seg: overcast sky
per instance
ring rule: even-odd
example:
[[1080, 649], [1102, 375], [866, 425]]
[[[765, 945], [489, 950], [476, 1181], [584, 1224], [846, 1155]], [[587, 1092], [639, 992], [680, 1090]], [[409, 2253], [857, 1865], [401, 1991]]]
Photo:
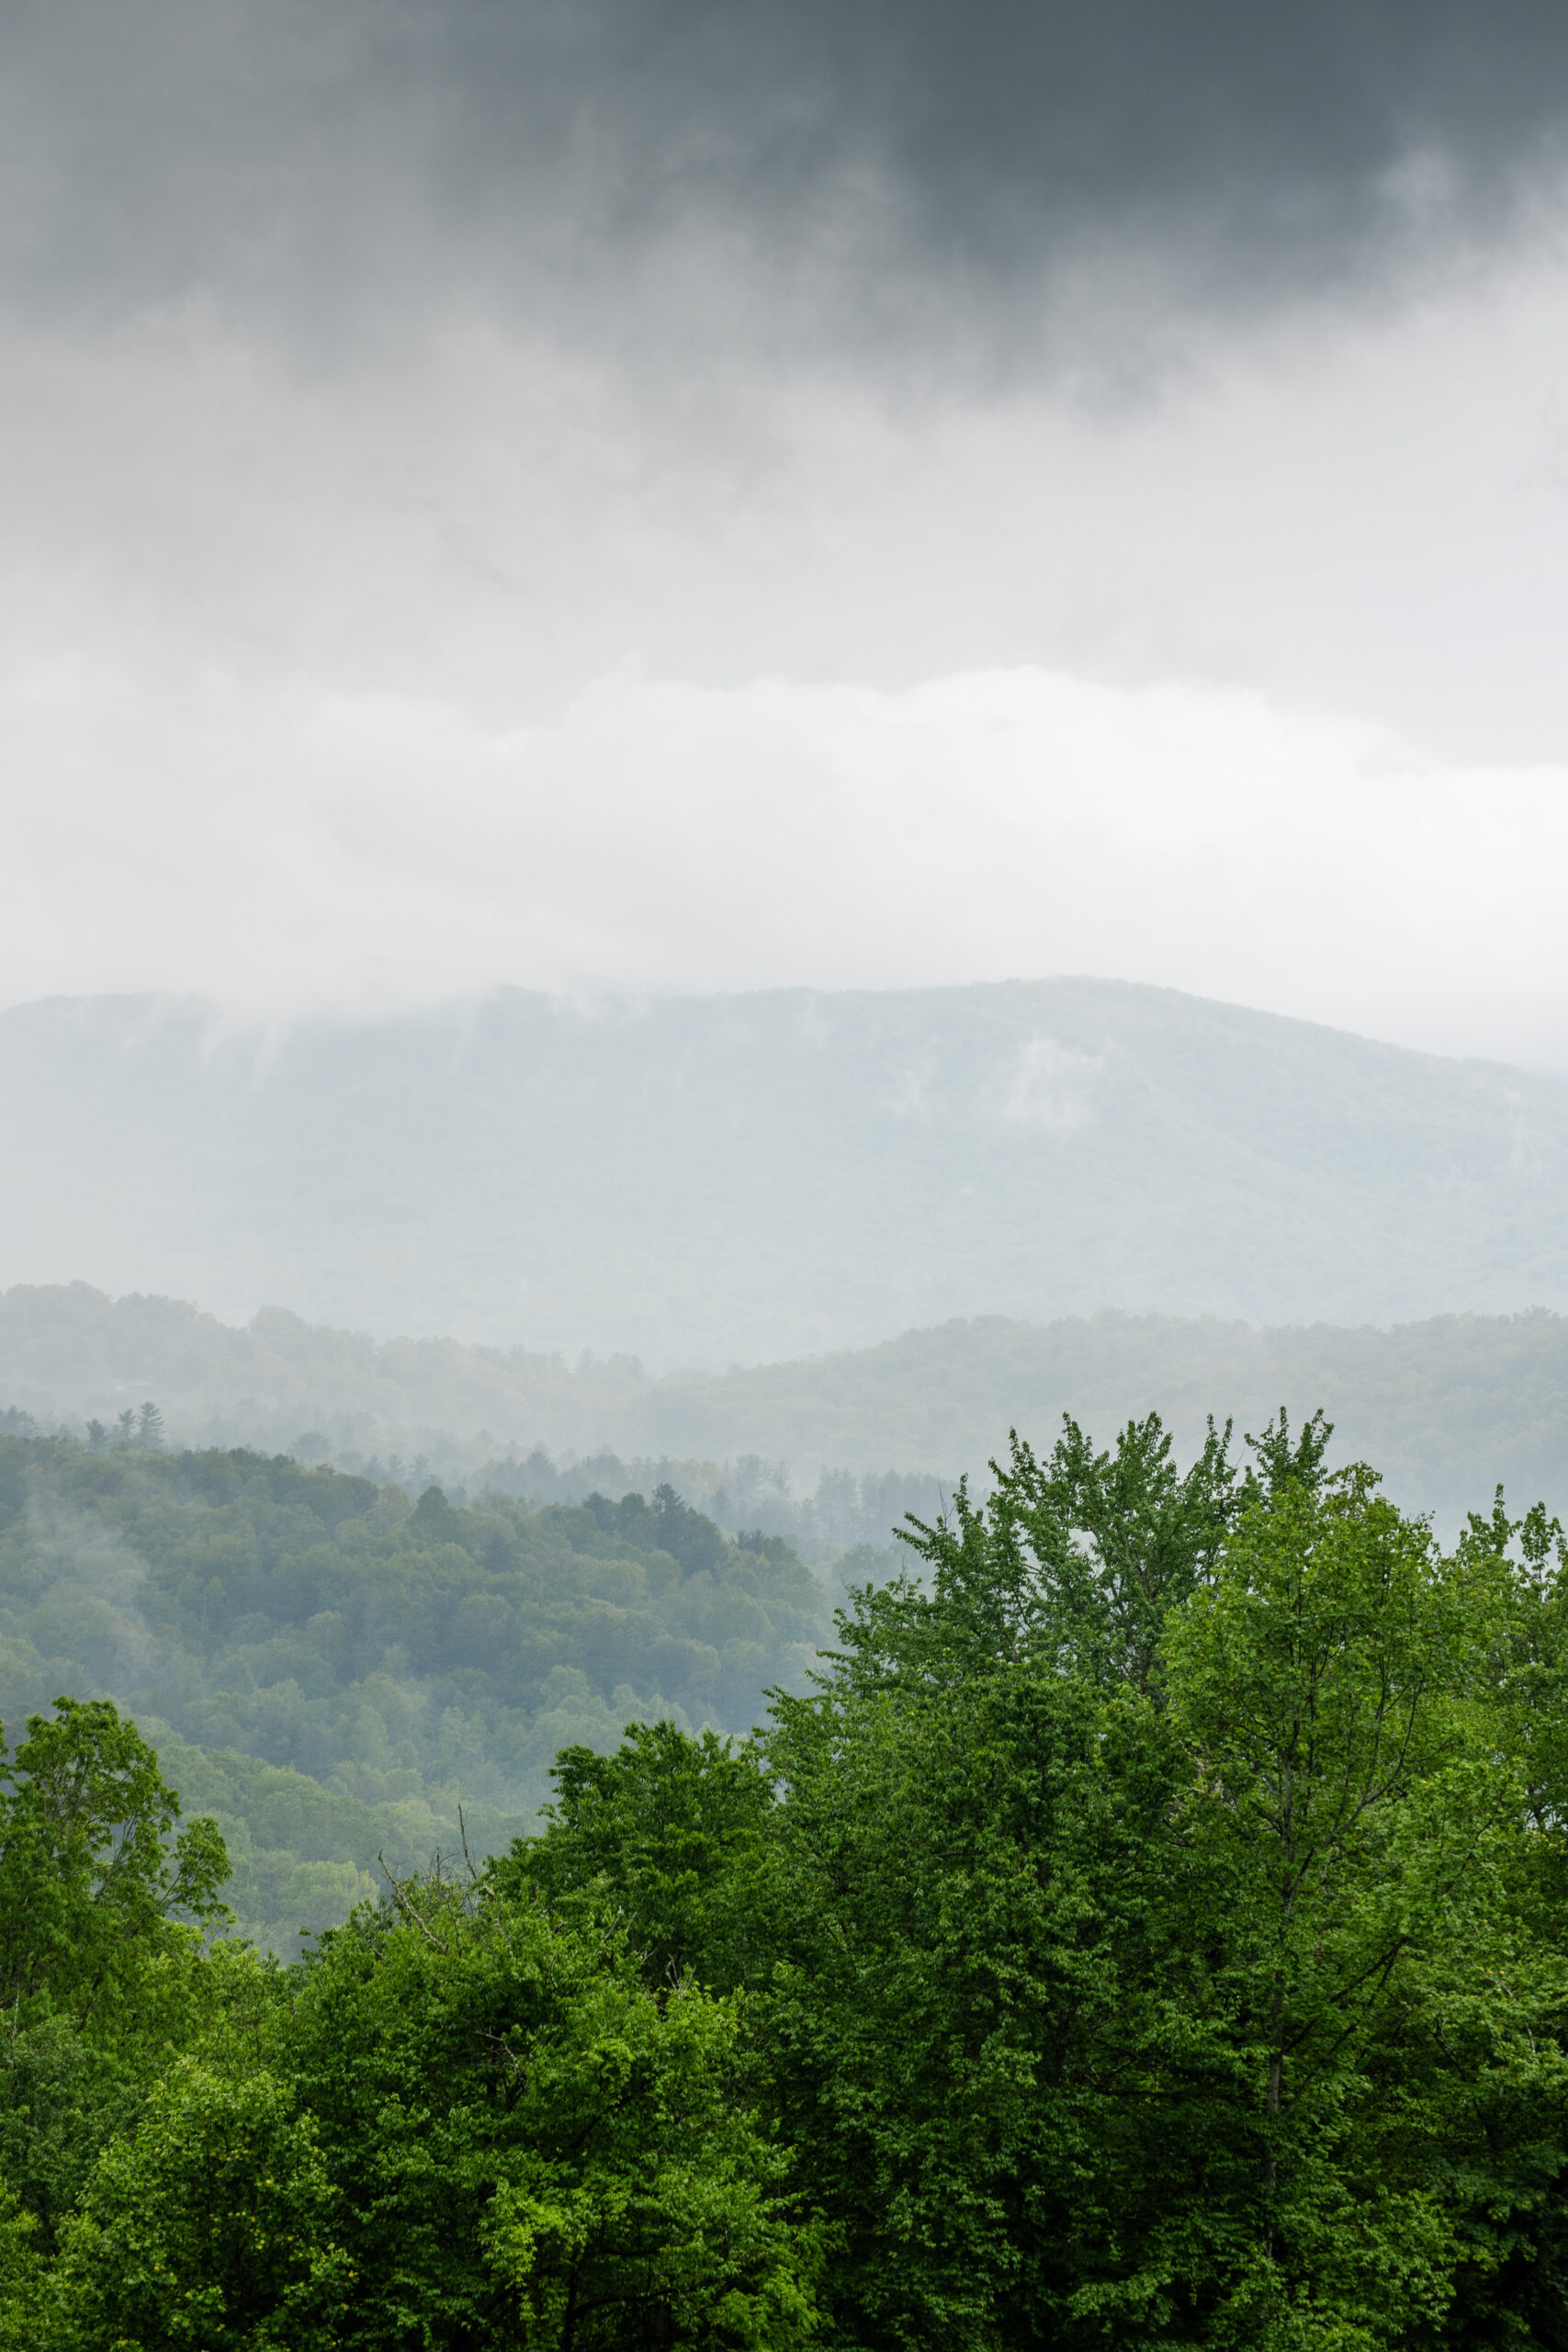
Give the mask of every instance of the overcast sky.
[[0, 1001], [104, 989], [202, 992], [247, 1018], [423, 1002], [508, 981], [574, 990], [904, 982], [1084, 971], [1169, 983], [1421, 1045], [1568, 1068], [1568, 13], [1558, 0], [8, 0], [0, 40]]

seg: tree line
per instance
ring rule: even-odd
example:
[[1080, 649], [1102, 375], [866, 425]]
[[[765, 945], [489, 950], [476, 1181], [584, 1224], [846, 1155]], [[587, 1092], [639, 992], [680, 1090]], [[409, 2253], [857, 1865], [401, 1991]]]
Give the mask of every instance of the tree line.
[[908, 1529], [909, 1573], [854, 1595], [808, 1689], [779, 1692], [753, 1737], [635, 1722], [614, 1754], [567, 1747], [541, 1832], [487, 1860], [457, 1850], [383, 1888], [288, 1967], [220, 1934], [224, 1858], [214, 1825], [182, 1818], [145, 1740], [101, 1700], [35, 1718], [10, 1764], [0, 1823], [4, 2341], [67, 2346], [794, 2346], [1355, 2352], [1562, 2346], [1568, 2335], [1568, 1544], [1544, 1510], [1474, 1513], [1450, 1547], [1384, 1498], [1367, 1466], [1328, 1467], [1326, 1423], [1278, 1419], [1239, 1452], [1216, 1430], [1185, 1468], [1152, 1415], [1100, 1452], [1070, 1422], [1048, 1454], [1014, 1439], [988, 1497]]
[[0, 1716], [17, 1723], [61, 1690], [115, 1699], [182, 1753], [181, 1777], [221, 1819], [237, 1869], [231, 1899], [251, 1933], [290, 1948], [299, 1925], [330, 1925], [371, 1887], [379, 1847], [407, 1870], [453, 1832], [459, 1800], [486, 1847], [524, 1827], [546, 1792], [550, 1760], [566, 1745], [612, 1746], [628, 1716], [667, 1716], [688, 1728], [750, 1729], [768, 1684], [798, 1685], [831, 1623], [827, 1592], [784, 1541], [753, 1529], [735, 1540], [670, 1487], [537, 1509], [496, 1493], [456, 1508], [436, 1487], [419, 1496], [244, 1449], [175, 1453], [142, 1443], [96, 1449], [59, 1437], [0, 1432]]

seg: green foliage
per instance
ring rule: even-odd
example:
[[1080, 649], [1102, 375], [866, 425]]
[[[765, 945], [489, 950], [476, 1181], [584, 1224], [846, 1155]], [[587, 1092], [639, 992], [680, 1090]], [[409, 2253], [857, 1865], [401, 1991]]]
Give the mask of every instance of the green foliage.
[[1518, 1777], [1499, 1753], [1492, 1666], [1509, 1602], [1501, 1557], [1472, 1548], [1445, 1561], [1424, 1525], [1401, 1518], [1360, 1468], [1325, 1479], [1309, 1433], [1293, 1460], [1276, 1445], [1226, 1546], [1223, 1573], [1174, 1618], [1166, 1637], [1173, 1717], [1190, 1765], [1178, 1826], [1206, 1907], [1224, 1924], [1210, 1966], [1235, 2086], [1229, 2138], [1235, 2164], [1258, 2171], [1259, 2247], [1229, 2292], [1310, 2335], [1332, 2314], [1362, 2343], [1396, 2346], [1443, 2315], [1464, 2262], [1492, 2263], [1531, 2185], [1495, 2158], [1467, 2182], [1460, 2151], [1481, 2153], [1492, 2120], [1487, 2074], [1506, 2072], [1510, 2099], [1535, 2106], [1556, 2161], [1557, 2110], [1568, 2081], [1555, 2040], [1564, 1984], [1557, 1954], [1530, 1944], [1513, 1889], [1531, 1861]]
[[343, 2340], [342, 2323], [354, 2285], [353, 2267], [332, 2235], [339, 2199], [319, 2151], [314, 2120], [298, 2112], [290, 2086], [262, 2068], [237, 2077], [183, 2057], [153, 2086], [135, 2131], [106, 2148], [70, 2221], [46, 2291], [63, 2343], [94, 2352], [136, 2344], [144, 2352], [258, 2352], [286, 2345], [294, 2352], [324, 2352]]
[[1137, 2241], [1158, 2205], [1159, 2153], [1130, 2093], [1155, 2059], [1162, 1984], [1161, 1907], [1168, 1882], [1158, 1833], [1168, 1786], [1159, 1752], [1108, 1755], [1082, 1688], [1003, 1662], [963, 1695], [845, 1690], [820, 1709], [793, 1708], [770, 1747], [792, 1791], [784, 1816], [785, 1951], [765, 2028], [782, 2113], [805, 2147], [810, 2192], [846, 2225], [847, 2246], [834, 2282], [856, 2341], [964, 2346], [1037, 2339], [1065, 2324], [1075, 2294], [1114, 2288], [1136, 2308], [1150, 2265]]
[[[816, 2341], [858, 2352], [1561, 2352], [1568, 2323], [1568, 1546], [1544, 1510], [1473, 1516], [1451, 1550], [1387, 1500], [1364, 1464], [1331, 1471], [1321, 1416], [1292, 1430], [1281, 1413], [1236, 1463], [1216, 1430], [1185, 1471], [1149, 1416], [1100, 1453], [1070, 1421], [1048, 1455], [1015, 1441], [989, 1500], [912, 1531], [912, 1573], [856, 1592], [808, 1690], [775, 1692], [767, 1728], [749, 1741], [635, 1722], [615, 1754], [565, 1747], [542, 1833], [483, 1864], [383, 1875], [383, 1893], [288, 1969], [172, 1923], [178, 1902], [215, 1905], [214, 1859], [184, 1860], [156, 1760], [112, 1709], [67, 1705], [19, 1751], [8, 1819], [39, 1925], [9, 2049], [0, 2222], [0, 2344], [241, 2347], [784, 2347]], [[724, 1575], [723, 1537], [670, 1492], [587, 1510], [596, 1533], [693, 1577]], [[61, 1925], [74, 1902], [122, 1924], [121, 1992], [101, 1996], [91, 1917], [79, 1953]], [[464, 1514], [427, 1494], [418, 1540], [446, 1544]]]
[[6, 2023], [0, 2044], [0, 2166], [49, 2235], [71, 2204], [97, 2150], [133, 2113], [148, 2075], [196, 2030], [205, 1996], [198, 1939], [189, 1921], [220, 1926], [227, 1916], [220, 1897], [228, 1867], [221, 1837], [211, 1819], [198, 1819], [175, 1835], [181, 1806], [144, 1737], [109, 1702], [60, 1699], [52, 1720], [34, 1716], [7, 1769], [0, 1747], [0, 1994]]
[[663, 1723], [627, 1725], [626, 1742], [611, 1758], [578, 1747], [563, 1751], [551, 1773], [557, 1791], [546, 1835], [516, 1842], [491, 1872], [498, 1886], [532, 1888], [556, 1908], [607, 1907], [623, 1921], [648, 1983], [660, 1987], [698, 1969], [705, 1982], [728, 1991], [764, 1971], [771, 1958], [763, 1918], [767, 1896], [767, 1839], [773, 1792], [754, 1754], [706, 1731], [694, 1740]]
[[1557, 2343], [1565, 2330], [1556, 2185], [1564, 2168], [1563, 1930], [1540, 1899], [1541, 1844], [1503, 1745], [1518, 1575], [1495, 1542], [1471, 1541], [1451, 1559], [1379, 1497], [1367, 1473], [1325, 1478], [1321, 1424], [1292, 1446], [1281, 1419], [1238, 1482], [1215, 1447], [1185, 1481], [1169, 1476], [1156, 1430], [1130, 1427], [1111, 1457], [1091, 1457], [1073, 1427], [1045, 1466], [1019, 1451], [993, 1504], [919, 1536], [932, 1580], [861, 1595], [818, 1695], [780, 1702], [765, 1753], [789, 1796], [778, 1814], [784, 1952], [764, 2030], [781, 2115], [803, 2146], [809, 2188], [846, 2225], [837, 2306], [852, 2339], [876, 2345], [1079, 2345], [1384, 2347], [1463, 2340]]
[[20, 2352], [43, 2341], [45, 2330], [39, 2323], [44, 2272], [34, 2244], [38, 2225], [35, 2216], [23, 2205], [13, 2188], [0, 2178], [0, 2352]]
[[596, 2352], [600, 2346], [789, 2346], [811, 2334], [818, 2234], [792, 2211], [787, 2153], [761, 2132], [740, 2093], [735, 2007], [685, 1983], [650, 1994], [614, 1933], [579, 1934], [530, 1902], [437, 1882], [399, 1886], [388, 1909], [357, 1914], [304, 1970], [280, 2036], [299, 2093], [319, 2122], [323, 2156], [344, 2198], [341, 2228], [356, 2278], [343, 2344], [535, 2345]]
[[[938, 1574], [941, 1601], [929, 1612], [948, 1648], [963, 1625], [976, 1658], [1056, 1652], [1068, 1669], [1112, 1688], [1125, 1680], [1144, 1689], [1158, 1684], [1160, 1639], [1168, 1613], [1211, 1574], [1235, 1506], [1236, 1474], [1228, 1457], [1229, 1428], [1220, 1436], [1211, 1421], [1201, 1455], [1183, 1476], [1172, 1464], [1170, 1436], [1153, 1414], [1123, 1430], [1113, 1453], [1098, 1453], [1071, 1418], [1045, 1463], [1012, 1430], [1008, 1467], [991, 1464], [996, 1487], [987, 1507], [976, 1511], [961, 1482], [951, 1525], [915, 1521], [899, 1534]], [[886, 1603], [895, 1620], [911, 1623], [909, 1595], [900, 1592]], [[874, 1602], [866, 1623], [879, 1622]]]
[[214, 1821], [199, 1819], [167, 1846], [180, 1809], [178, 1795], [163, 1781], [154, 1752], [108, 1701], [79, 1702], [62, 1696], [52, 1720], [34, 1715], [9, 1767], [0, 1744], [0, 2006], [15, 2009], [47, 1985], [53, 2003], [78, 2016], [110, 2005], [143, 1974], [148, 1954], [170, 1950], [169, 1921], [177, 1915], [209, 1922], [224, 1915], [218, 1893], [228, 1875], [228, 1858]]
[[[759, 1537], [742, 1548], [670, 1490], [536, 1510], [499, 1496], [457, 1507], [432, 1487], [415, 1504], [368, 1481], [243, 1452], [173, 1455], [133, 1445], [96, 1452], [58, 1440], [0, 1435], [0, 1706], [13, 1713], [63, 1687], [104, 1691], [153, 1720], [219, 1819], [237, 1860], [233, 1903], [247, 1929], [290, 1950], [299, 1928], [325, 1926], [373, 1891], [378, 1851], [406, 1871], [456, 1844], [459, 1800], [478, 1838], [504, 1845], [545, 1796], [550, 1758], [566, 1746], [612, 1747], [628, 1715], [747, 1731], [771, 1682], [797, 1688], [827, 1628], [827, 1593], [784, 1544]], [[224, 1761], [191, 1764], [192, 1748]]]

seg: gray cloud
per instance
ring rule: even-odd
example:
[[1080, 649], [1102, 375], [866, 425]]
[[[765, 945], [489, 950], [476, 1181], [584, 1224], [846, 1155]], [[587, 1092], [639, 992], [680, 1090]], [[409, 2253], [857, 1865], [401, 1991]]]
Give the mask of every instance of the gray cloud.
[[[827, 0], [7, 0], [0, 27], [0, 708], [8, 805], [0, 852], [0, 991], [195, 986], [258, 1012], [427, 1000], [503, 978], [574, 988], [895, 981], [1051, 968], [1066, 959], [1420, 1038], [1561, 1059], [1564, 605], [1568, 295], [1560, 226], [1568, 12], [1525, 5], [1021, 5]], [[1172, 891], [1168, 867], [1194, 840], [1202, 890]], [[1238, 684], [1268, 721], [1233, 729]], [[1258, 854], [1225, 863], [1256, 816]], [[1472, 914], [1478, 855], [1493, 913]]]
[[1015, 334], [1084, 278], [1124, 319], [1151, 304], [1246, 305], [1371, 283], [1512, 221], [1559, 154], [1568, 101], [1568, 13], [1541, 0], [1318, 0], [1310, 7], [1238, 0], [72, 0], [13, 1], [0, 62], [0, 264], [12, 303], [103, 311], [203, 297], [321, 339], [457, 300], [517, 306], [592, 336], [717, 335], [953, 341], [963, 322]]

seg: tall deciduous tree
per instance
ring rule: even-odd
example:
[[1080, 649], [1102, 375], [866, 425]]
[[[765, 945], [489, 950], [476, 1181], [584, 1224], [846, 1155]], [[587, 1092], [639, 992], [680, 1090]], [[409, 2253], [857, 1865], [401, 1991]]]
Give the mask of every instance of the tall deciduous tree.
[[1507, 1575], [1500, 1556], [1471, 1546], [1445, 1559], [1427, 1526], [1394, 1510], [1360, 1466], [1325, 1478], [1312, 1430], [1292, 1452], [1279, 1424], [1259, 1444], [1259, 1468], [1214, 1578], [1170, 1618], [1164, 1643], [1171, 1716], [1187, 1770], [1175, 1826], [1211, 1928], [1202, 1990], [1208, 2030], [1230, 2073], [1224, 2107], [1206, 2106], [1207, 2139], [1252, 2245], [1224, 2283], [1224, 2309], [1236, 2341], [1334, 2340], [1399, 2346], [1442, 2320], [1465, 2262], [1487, 2259], [1482, 2209], [1506, 2222], [1511, 2185], [1493, 2169], [1480, 2197], [1452, 2159], [1473, 2133], [1489, 2069], [1506, 2063], [1521, 2095], [1554, 2096], [1556, 1956], [1530, 1945], [1515, 1891], [1530, 1830], [1491, 1686], [1490, 1664], [1507, 1618]]
[[199, 1818], [179, 1832], [179, 1798], [162, 1778], [153, 1749], [109, 1702], [60, 1699], [52, 1718], [32, 1717], [14, 1758], [0, 1748], [0, 1999], [6, 2022], [0, 2041], [0, 2170], [22, 2194], [48, 2245], [105, 2143], [134, 2117], [148, 2085], [197, 2030], [208, 1990], [197, 1927], [220, 1923], [228, 1858], [215, 1822]]
[[133, 2344], [143, 2352], [328, 2352], [340, 2344], [355, 2283], [350, 2261], [332, 2234], [339, 2199], [322, 2162], [312, 2119], [299, 2112], [288, 2085], [262, 2067], [240, 2073], [182, 2057], [154, 2085], [133, 2129], [106, 2147], [62, 2232], [62, 2254], [51, 2278], [32, 2284], [32, 2308], [43, 2331], [74, 2352], [112, 2352]]
[[130, 1993], [152, 1955], [171, 1950], [179, 1917], [208, 1922], [222, 1917], [220, 1891], [229, 1871], [226, 1852], [215, 1822], [201, 1818], [178, 1834], [179, 1797], [161, 1778], [154, 1751], [110, 1702], [61, 1698], [53, 1717], [33, 1716], [13, 1758], [0, 1746], [0, 2003], [11, 2009], [39, 1993], [78, 2019], [109, 2014]]
[[541, 2346], [541, 2352], [784, 2352], [813, 2335], [819, 2233], [794, 2197], [789, 2154], [751, 2115], [737, 2063], [737, 2008], [684, 1982], [658, 1996], [643, 1984], [622, 1936], [601, 1923], [581, 1933], [492, 1885], [399, 1884], [387, 1909], [358, 1914], [308, 1968], [278, 2035], [277, 2058], [318, 2130], [322, 2158], [343, 2200], [334, 2228], [356, 2275], [337, 2340], [346, 2346]]
[[[1157, 1425], [1134, 1425], [1110, 1456], [1093, 1456], [1071, 1429], [1048, 1465], [1018, 1448], [996, 1499], [919, 1535], [932, 1580], [860, 1596], [818, 1695], [779, 1703], [766, 1753], [786, 1797], [779, 1815], [787, 1951], [768, 2018], [781, 2115], [847, 2238], [836, 2281], [845, 2323], [866, 2344], [1213, 2346], [1371, 2352], [1442, 2340], [1481, 2311], [1506, 2335], [1527, 2300], [1495, 2285], [1550, 2240], [1550, 2186], [1562, 2162], [1562, 1928], [1537, 1895], [1545, 1835], [1518, 1767], [1506, 1685], [1519, 1572], [1500, 1541], [1473, 1538], [1445, 1558], [1425, 1525], [1393, 1510], [1364, 1469], [1325, 1477], [1320, 1419], [1292, 1438], [1281, 1416], [1235, 1479], [1217, 1442], [1186, 1479], [1170, 1469]], [[1529, 2303], [1540, 2319], [1568, 2331], [1568, 2310], [1549, 2280]]]

